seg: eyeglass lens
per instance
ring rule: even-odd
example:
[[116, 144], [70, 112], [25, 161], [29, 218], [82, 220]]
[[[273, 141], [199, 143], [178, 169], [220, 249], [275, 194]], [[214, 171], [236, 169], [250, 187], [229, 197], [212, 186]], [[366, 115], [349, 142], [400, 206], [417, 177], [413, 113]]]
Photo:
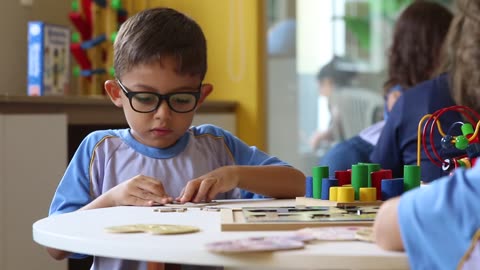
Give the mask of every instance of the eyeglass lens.
[[[166, 95], [165, 99], [172, 110], [178, 112], [186, 112], [190, 111], [194, 109], [196, 105], [196, 97], [194, 93], [174, 93], [172, 94]], [[162, 98], [153, 93], [137, 93], [132, 97], [131, 102], [132, 107], [136, 110], [142, 112], [150, 112], [158, 108], [160, 104]]]

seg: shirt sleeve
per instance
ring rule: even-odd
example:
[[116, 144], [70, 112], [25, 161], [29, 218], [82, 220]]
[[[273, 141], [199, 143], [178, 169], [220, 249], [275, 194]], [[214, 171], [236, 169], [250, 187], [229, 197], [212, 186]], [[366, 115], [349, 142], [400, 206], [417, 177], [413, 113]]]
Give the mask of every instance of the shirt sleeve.
[[87, 204], [91, 201], [90, 190], [90, 186], [89, 167], [93, 149], [90, 145], [91, 143], [87, 137], [80, 145], [70, 162], [58, 186], [53, 198], [48, 215], [53, 215], [71, 212], [78, 210]]
[[[102, 137], [103, 139], [103, 134], [99, 132], [95, 132], [88, 135], [82, 142], [76, 151], [69, 164], [58, 186], [49, 209], [49, 215], [54, 215], [76, 211], [92, 201], [90, 175], [90, 164], [95, 146]], [[79, 259], [87, 257], [87, 255], [79, 254], [71, 254], [68, 258]]]
[[426, 185], [408, 192], [401, 197], [398, 209], [400, 230], [403, 242], [411, 265], [418, 269], [456, 269], [462, 258], [467, 251], [476, 232], [480, 227], [480, 218], [478, 214], [480, 202], [480, 163], [470, 170], [459, 169], [450, 177], [445, 177]]

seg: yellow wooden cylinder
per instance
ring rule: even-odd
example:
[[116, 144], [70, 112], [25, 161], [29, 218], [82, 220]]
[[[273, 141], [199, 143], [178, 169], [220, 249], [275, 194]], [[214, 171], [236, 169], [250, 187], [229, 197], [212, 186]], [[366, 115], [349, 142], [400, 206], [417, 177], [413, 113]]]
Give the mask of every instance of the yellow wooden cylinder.
[[330, 187], [329, 192], [329, 200], [332, 201], [337, 201], [338, 188], [340, 187], [335, 186], [334, 187]]
[[370, 202], [375, 201], [376, 201], [376, 188], [374, 187], [364, 187], [359, 189], [359, 197], [360, 201]]
[[354, 200], [354, 191], [353, 187], [349, 187], [341, 186], [343, 187], [338, 187], [337, 200], [337, 202], [343, 203], [348, 202], [353, 202]]

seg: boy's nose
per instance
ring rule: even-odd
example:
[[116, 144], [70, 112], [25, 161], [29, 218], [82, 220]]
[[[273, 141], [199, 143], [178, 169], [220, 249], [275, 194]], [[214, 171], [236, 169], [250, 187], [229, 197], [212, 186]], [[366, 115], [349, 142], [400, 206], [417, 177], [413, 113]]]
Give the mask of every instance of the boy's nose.
[[154, 110], [155, 116], [155, 118], [170, 118], [172, 113], [172, 111], [165, 100], [161, 100], [159, 106], [155, 112]]

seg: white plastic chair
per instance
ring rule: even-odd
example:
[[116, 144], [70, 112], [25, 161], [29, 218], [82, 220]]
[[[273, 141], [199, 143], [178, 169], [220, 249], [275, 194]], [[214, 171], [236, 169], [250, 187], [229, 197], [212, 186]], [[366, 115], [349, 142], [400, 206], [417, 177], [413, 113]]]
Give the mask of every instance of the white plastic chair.
[[342, 131], [343, 139], [347, 139], [356, 135], [365, 128], [381, 120], [383, 112], [384, 100], [381, 94], [365, 89], [354, 89], [351, 88], [340, 90], [336, 92], [332, 101], [334, 106], [338, 106], [340, 118], [340, 126]]

